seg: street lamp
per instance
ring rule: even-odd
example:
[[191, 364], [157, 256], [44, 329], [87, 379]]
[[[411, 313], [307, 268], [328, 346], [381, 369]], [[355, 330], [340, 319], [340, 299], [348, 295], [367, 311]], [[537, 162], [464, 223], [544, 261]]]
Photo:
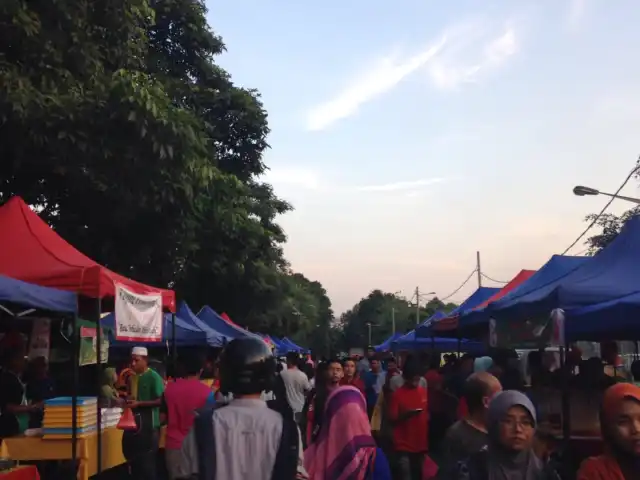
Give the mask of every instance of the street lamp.
[[590, 187], [582, 186], [577, 186], [573, 188], [573, 193], [578, 196], [593, 196], [602, 195], [623, 200], [636, 204], [640, 204], [640, 199], [636, 198], [623, 196], [599, 191], [599, 190]]

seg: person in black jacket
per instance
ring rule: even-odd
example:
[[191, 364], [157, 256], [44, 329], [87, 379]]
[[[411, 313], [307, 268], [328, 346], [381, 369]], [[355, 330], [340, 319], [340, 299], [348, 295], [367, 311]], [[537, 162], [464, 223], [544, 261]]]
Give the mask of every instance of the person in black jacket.
[[194, 426], [198, 452], [199, 480], [292, 480], [305, 477], [300, 434], [291, 411], [282, 395], [282, 385], [270, 407], [261, 399], [262, 393], [272, 391], [276, 388], [276, 361], [267, 345], [259, 338], [248, 337], [232, 340], [220, 355], [220, 391], [225, 395], [231, 393], [234, 397], [228, 405], [204, 409], [197, 412]]

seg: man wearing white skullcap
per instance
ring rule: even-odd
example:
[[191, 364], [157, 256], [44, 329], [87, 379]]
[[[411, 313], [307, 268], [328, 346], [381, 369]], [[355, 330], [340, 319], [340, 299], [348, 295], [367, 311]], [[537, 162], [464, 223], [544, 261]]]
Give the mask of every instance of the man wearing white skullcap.
[[158, 448], [160, 423], [160, 408], [164, 391], [164, 382], [161, 376], [154, 370], [148, 367], [148, 351], [146, 347], [137, 346], [132, 349], [131, 356], [131, 367], [135, 374], [131, 379], [131, 397], [126, 404], [134, 411], [139, 428], [135, 431], [125, 431], [123, 435], [123, 452], [130, 464], [133, 477], [140, 480], [156, 480], [156, 456]]

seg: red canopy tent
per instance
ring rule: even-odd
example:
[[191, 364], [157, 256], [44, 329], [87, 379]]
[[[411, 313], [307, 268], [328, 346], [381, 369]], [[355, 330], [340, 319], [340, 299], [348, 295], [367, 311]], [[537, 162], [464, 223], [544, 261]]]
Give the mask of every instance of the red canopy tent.
[[175, 295], [173, 291], [148, 286], [120, 275], [100, 265], [80, 252], [62, 238], [45, 222], [19, 197], [13, 197], [0, 208], [0, 274], [35, 284], [74, 292], [92, 298], [114, 297], [116, 281], [137, 294], [161, 294], [164, 308], [175, 313]]
[[[521, 270], [518, 274], [501, 289], [482, 303], [472, 310], [479, 310], [485, 307], [491, 303], [500, 299], [529, 279], [536, 271], [532, 270]], [[451, 317], [445, 318], [433, 324], [433, 329], [436, 331], [446, 331], [455, 330], [458, 326], [459, 315]]]

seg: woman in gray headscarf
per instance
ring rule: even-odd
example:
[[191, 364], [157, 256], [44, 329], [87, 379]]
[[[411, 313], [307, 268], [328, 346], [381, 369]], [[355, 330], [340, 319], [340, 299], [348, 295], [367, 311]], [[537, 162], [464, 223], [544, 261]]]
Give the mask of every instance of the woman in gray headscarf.
[[487, 414], [487, 424], [489, 441], [487, 447], [460, 464], [455, 480], [559, 480], [557, 473], [549, 466], [543, 463], [535, 454], [533, 450], [533, 443], [536, 426], [536, 413], [533, 405], [527, 396], [518, 391], [508, 390], [497, 394], [490, 402]]

